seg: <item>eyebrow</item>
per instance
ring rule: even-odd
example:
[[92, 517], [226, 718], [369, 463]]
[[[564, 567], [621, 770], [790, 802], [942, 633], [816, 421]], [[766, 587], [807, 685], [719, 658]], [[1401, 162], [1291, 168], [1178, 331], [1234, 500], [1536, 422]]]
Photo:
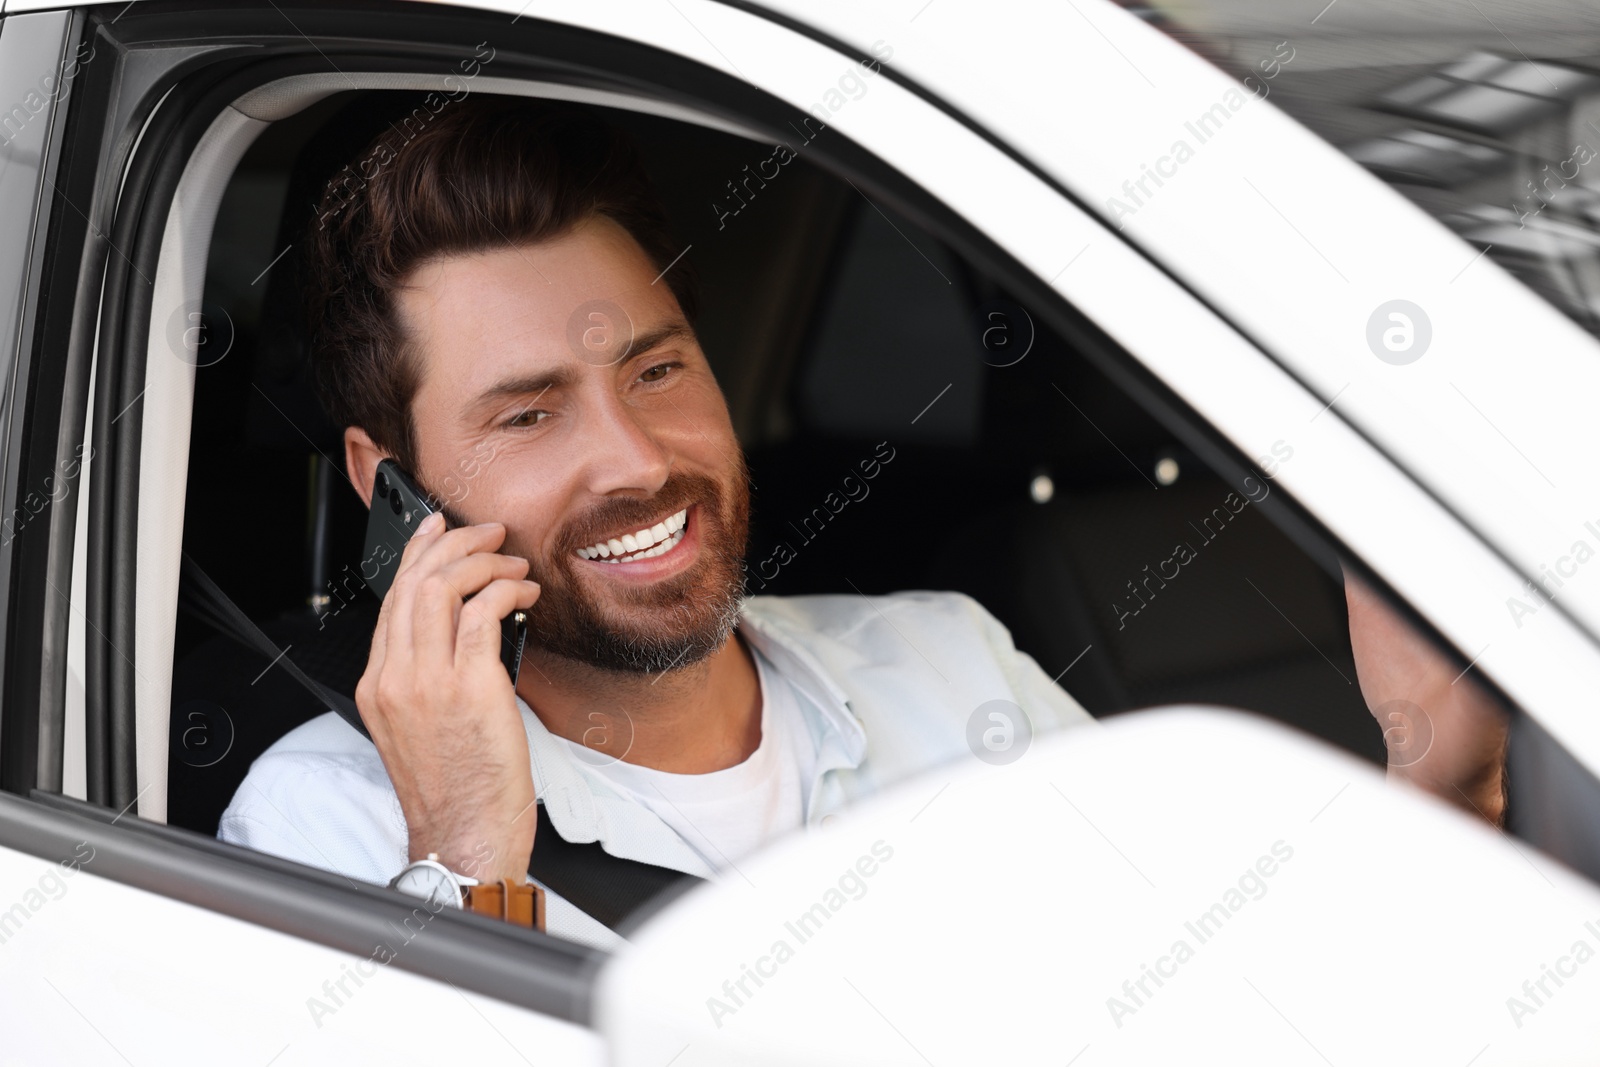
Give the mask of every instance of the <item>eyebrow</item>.
[[646, 355], [672, 341], [689, 341], [695, 339], [694, 331], [684, 320], [678, 320], [655, 328], [635, 337], [621, 363], [625, 365]]
[[[465, 405], [464, 410], [469, 413], [476, 412], [493, 403], [507, 397], [535, 394], [541, 396], [552, 388], [560, 388], [572, 385], [577, 378], [571, 366], [560, 366], [549, 370], [507, 377], [488, 386]], [[693, 340], [694, 332], [687, 322], [679, 320], [652, 329], [635, 337], [619, 365], [625, 366], [672, 341]]]

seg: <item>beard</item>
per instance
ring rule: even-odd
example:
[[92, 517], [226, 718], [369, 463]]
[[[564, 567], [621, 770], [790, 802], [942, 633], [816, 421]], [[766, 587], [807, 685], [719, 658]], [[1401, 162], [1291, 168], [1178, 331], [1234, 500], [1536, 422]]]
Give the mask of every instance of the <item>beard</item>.
[[[727, 489], [703, 474], [673, 473], [652, 499], [619, 498], [606, 500], [568, 523], [557, 538], [551, 558], [540, 558], [509, 537], [501, 553], [524, 556], [530, 563], [529, 577], [541, 585], [540, 597], [528, 614], [529, 642], [548, 652], [608, 671], [628, 673], [660, 673], [698, 663], [722, 647], [735, 630], [744, 593], [744, 557], [748, 540], [750, 490], [743, 455], [736, 452], [736, 471]], [[640, 528], [690, 505], [698, 505], [690, 521], [696, 523], [700, 556], [688, 570], [647, 586], [610, 585], [607, 604], [589, 591], [577, 570], [588, 565], [575, 551], [622, 531]]]

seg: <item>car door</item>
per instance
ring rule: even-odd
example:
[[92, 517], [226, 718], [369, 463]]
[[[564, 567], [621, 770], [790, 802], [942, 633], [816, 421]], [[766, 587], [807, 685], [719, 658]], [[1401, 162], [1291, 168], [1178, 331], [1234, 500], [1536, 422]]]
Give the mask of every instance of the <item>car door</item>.
[[[412, 1050], [598, 1060], [588, 1003], [596, 954], [454, 914], [424, 918], [394, 894], [164, 828], [170, 669], [193, 362], [193, 326], [214, 193], [254, 133], [323, 94], [379, 84], [433, 84], [468, 72], [485, 91], [604, 93], [615, 103], [770, 138], [790, 122], [836, 130], [815, 154], [1003, 276], [1063, 330], [1090, 335], [1105, 367], [1215, 465], [1238, 476], [1288, 434], [1301, 457], [1283, 480], [1295, 503], [1280, 518], [1318, 543], [1339, 542], [1586, 763], [1598, 751], [1573, 707], [1600, 671], [1582, 620], [1546, 611], [1519, 637], [1481, 590], [1521, 587], [1537, 531], [1488, 521], [1483, 484], [1430, 480], [1417, 434], [1382, 435], [1343, 413], [1322, 328], [1290, 328], [1314, 313], [1346, 326], [1370, 296], [1282, 306], [1287, 288], [1266, 302], [1247, 279], [1213, 269], [1219, 253], [1283, 240], [1284, 216], [1270, 205], [1231, 217], [1225, 234], [1196, 225], [1198, 211], [1233, 202], [1203, 166], [1297, 175], [1303, 163], [1371, 192], [1320, 148], [1267, 115], [1239, 141], [1244, 162], [1219, 148], [1119, 233], [1099, 202], [1193, 104], [1230, 91], [1226, 79], [1103, 3], [1060, 11], [891, 12], [885, 7], [768, 11], [686, 1], [675, 5], [541, 6], [536, 19], [510, 3], [473, 10], [314, 8], [172, 6], [8, 12], [0, 31], [6, 89], [27, 114], [3, 179], [30, 210], [8, 213], [4, 257], [15, 342], [6, 421], [5, 494], [17, 533], [0, 551], [7, 597], [1, 825], [5, 900], [16, 900], [4, 988], [40, 1058], [69, 1048], [77, 1061], [171, 1059], [175, 1032], [195, 1059], [325, 1060]], [[1437, 305], [1470, 313], [1483, 360], [1512, 323], [1568, 341], [1558, 317], [1492, 274], [1470, 298]], [[1402, 231], [1430, 257], [1457, 253], [1400, 206], [1372, 194], [1339, 225], [1370, 237]], [[1460, 420], [1448, 428], [1520, 501], [1528, 490], [1491, 433]], [[1044, 73], [1064, 66], [1047, 48], [1070, 49], [1074, 93], [1112, 86], [1100, 108], [1052, 111]], [[1431, 398], [1372, 379], [1369, 421]], [[1319, 252], [1282, 244], [1284, 279], [1327, 269]], [[1363, 291], [1388, 291], [1394, 259], [1368, 250]], [[1013, 28], [1033, 18], [1053, 20], [1019, 39]], [[1543, 430], [1560, 438], [1574, 424], [1553, 418]], [[1296, 151], [1268, 157], [1286, 137]]]
[[[378, 888], [279, 862], [163, 825], [166, 728], [140, 733], [138, 709], [165, 700], [144, 686], [166, 684], [171, 667], [154, 668], [174, 623], [176, 586], [169, 581], [153, 623], [132, 609], [176, 557], [184, 484], [168, 482], [160, 459], [185, 448], [188, 414], [166, 421], [174, 390], [182, 391], [185, 346], [200, 344], [182, 296], [195, 248], [183, 228], [209, 228], [215, 205], [185, 200], [210, 175], [225, 178], [246, 138], [267, 124], [231, 106], [266, 81], [327, 70], [316, 45], [269, 8], [240, 24], [234, 12], [184, 9], [141, 23], [142, 13], [51, 11], [10, 15], [0, 26], [8, 93], [24, 115], [9, 127], [5, 175], [10, 229], [6, 246], [8, 337], [19, 337], [7, 427], [19, 434], [8, 484], [19, 494], [7, 530], [9, 633], [29, 645], [12, 653], [6, 706], [3, 880], [6, 1008], [9, 1052], [31, 1060], [341, 1062], [391, 1056], [502, 1058], [524, 1053], [565, 1063], [599, 1062], [599, 1038], [586, 1027], [596, 953], [552, 938], [433, 909]], [[462, 27], [424, 16], [386, 59], [378, 42], [367, 73], [406, 76], [424, 65], [405, 53]], [[287, 64], [216, 93], [217, 81], [288, 42]], [[430, 78], [473, 76], [461, 67], [484, 35], [431, 66]], [[358, 31], [368, 14], [344, 12], [338, 34]], [[163, 752], [139, 754], [158, 734]]]

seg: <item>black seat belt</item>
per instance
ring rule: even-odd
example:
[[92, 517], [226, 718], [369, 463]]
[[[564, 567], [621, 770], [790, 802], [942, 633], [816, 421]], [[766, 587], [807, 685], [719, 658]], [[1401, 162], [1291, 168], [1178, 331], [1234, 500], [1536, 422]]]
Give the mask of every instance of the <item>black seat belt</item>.
[[[645, 905], [671, 887], [699, 877], [682, 871], [611, 855], [598, 842], [574, 844], [561, 838], [540, 801], [535, 841], [528, 869], [529, 876], [614, 931]], [[182, 557], [181, 602], [214, 628], [284, 668], [293, 679], [370, 741], [370, 737], [353, 700], [310, 677], [239, 608], [185, 551]]]
[[370, 737], [353, 699], [331, 689], [309, 676], [237, 606], [185, 551], [182, 555], [180, 603], [220, 632], [282, 667], [299, 684], [324, 706], [332, 710], [370, 741]]

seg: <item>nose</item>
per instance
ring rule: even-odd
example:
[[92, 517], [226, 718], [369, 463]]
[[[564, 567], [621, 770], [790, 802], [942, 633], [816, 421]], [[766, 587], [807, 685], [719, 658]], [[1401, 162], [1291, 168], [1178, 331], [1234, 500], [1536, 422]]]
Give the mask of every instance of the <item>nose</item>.
[[588, 459], [590, 491], [601, 496], [622, 493], [651, 497], [664, 485], [671, 467], [672, 456], [653, 432], [650, 412], [627, 404], [611, 390], [605, 390], [605, 395], [598, 398], [584, 446]]

